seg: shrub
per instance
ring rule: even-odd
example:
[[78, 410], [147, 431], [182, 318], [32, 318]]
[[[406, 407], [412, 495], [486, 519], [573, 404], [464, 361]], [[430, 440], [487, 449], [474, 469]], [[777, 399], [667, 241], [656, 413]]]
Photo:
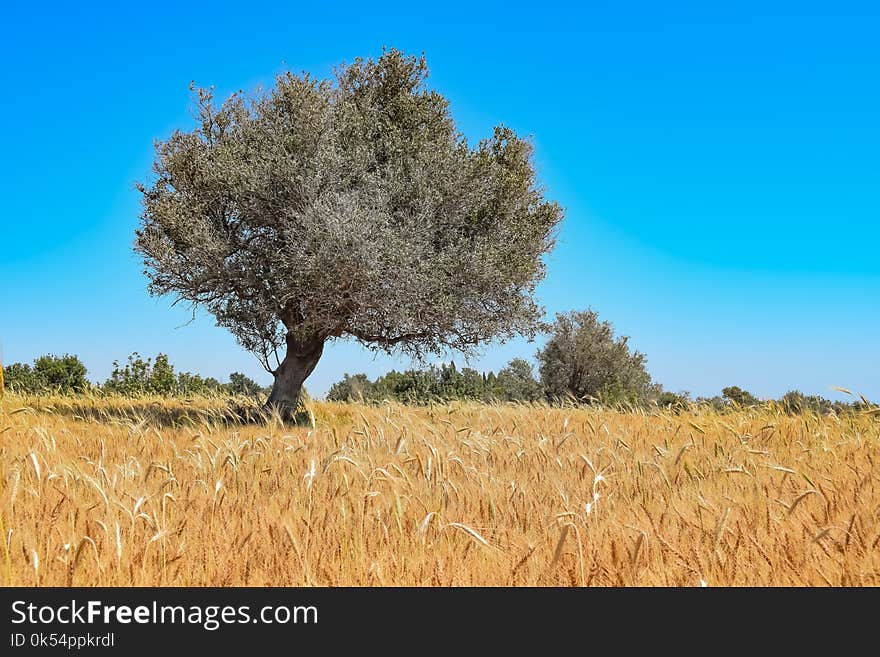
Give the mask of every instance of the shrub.
[[177, 390], [177, 378], [175, 375], [173, 366], [169, 362], [168, 356], [161, 353], [156, 356], [147, 381], [147, 391], [152, 394], [166, 396], [174, 394]]
[[66, 354], [63, 356], [45, 355], [36, 359], [33, 366], [21, 363], [14, 363], [4, 368], [4, 377], [7, 388], [15, 392], [30, 394], [44, 394], [51, 393], [70, 394], [83, 392], [91, 386], [86, 377], [87, 369], [77, 356]]
[[134, 396], [147, 394], [150, 387], [150, 380], [152, 373], [152, 366], [151, 359], [144, 360], [138, 353], [136, 351], [128, 357], [128, 362], [122, 367], [117, 360], [113, 362], [113, 370], [110, 376], [103, 386], [106, 391], [128, 396]]
[[722, 389], [722, 397], [727, 401], [740, 407], [748, 407], [755, 406], [761, 403], [760, 400], [749, 392], [742, 389], [737, 386], [732, 386]]
[[181, 395], [189, 396], [200, 395], [215, 395], [225, 391], [225, 386], [216, 379], [212, 377], [208, 377], [204, 378], [200, 375], [187, 372], [181, 372], [177, 374], [176, 380], [175, 393]]
[[13, 363], [4, 367], [5, 385], [10, 391], [25, 394], [37, 394], [43, 390], [44, 386], [44, 382], [38, 380], [30, 365], [22, 363]]
[[728, 409], [728, 402], [722, 397], [717, 395], [712, 397], [697, 397], [695, 403], [700, 406], [704, 406], [712, 409], [718, 412], [722, 412]]
[[669, 410], [675, 411], [679, 411], [688, 409], [691, 403], [689, 393], [685, 392], [676, 393], [669, 391], [664, 391], [659, 394], [656, 400], [658, 407]]
[[786, 393], [779, 402], [784, 412], [794, 415], [811, 412], [822, 415], [830, 413], [836, 410], [834, 403], [829, 400], [817, 395], [806, 395], [798, 390], [793, 390]]

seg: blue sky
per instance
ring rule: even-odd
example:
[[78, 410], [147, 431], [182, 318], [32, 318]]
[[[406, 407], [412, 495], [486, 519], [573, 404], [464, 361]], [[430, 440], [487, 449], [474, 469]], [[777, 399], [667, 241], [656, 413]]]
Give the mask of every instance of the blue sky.
[[[829, 388], [838, 384], [880, 400], [880, 111], [878, 5], [847, 3], [696, 2], [476, 3], [298, 3], [105, 3], [19, 5], [5, 8], [0, 34], [4, 99], [0, 111], [4, 156], [0, 161], [0, 330], [5, 362], [28, 361], [46, 352], [80, 354], [95, 381], [107, 377], [114, 359], [165, 352], [178, 368], [223, 378], [239, 369], [268, 384], [270, 376], [206, 315], [189, 324], [189, 311], [150, 297], [131, 245], [140, 205], [133, 184], [149, 176], [153, 140], [192, 125], [188, 84], [216, 85], [219, 95], [269, 82], [285, 67], [325, 75], [340, 61], [380, 53], [383, 44], [427, 55], [432, 85], [448, 97], [459, 127], [472, 140], [488, 135], [499, 121], [534, 137], [541, 180], [568, 214], [539, 295], [548, 313], [591, 306], [647, 355], [650, 373], [670, 389], [711, 396], [727, 385], [740, 385], [761, 396], [777, 396], [792, 388], [838, 398]], [[410, 361], [374, 356], [353, 343], [332, 344], [306, 386], [320, 395], [346, 371], [377, 374]], [[473, 366], [495, 370], [514, 356], [533, 357], [537, 345], [521, 341], [489, 346]]]

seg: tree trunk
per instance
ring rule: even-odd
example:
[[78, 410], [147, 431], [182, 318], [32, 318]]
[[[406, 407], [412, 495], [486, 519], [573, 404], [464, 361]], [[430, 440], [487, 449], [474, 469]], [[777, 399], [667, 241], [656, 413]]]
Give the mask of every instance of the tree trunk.
[[286, 339], [287, 347], [286, 354], [284, 359], [274, 373], [275, 380], [269, 397], [265, 405], [266, 410], [279, 412], [283, 420], [291, 421], [296, 419], [296, 412], [299, 401], [303, 383], [313, 371], [322, 354], [324, 341], [317, 338], [304, 342], [299, 342], [289, 334]]

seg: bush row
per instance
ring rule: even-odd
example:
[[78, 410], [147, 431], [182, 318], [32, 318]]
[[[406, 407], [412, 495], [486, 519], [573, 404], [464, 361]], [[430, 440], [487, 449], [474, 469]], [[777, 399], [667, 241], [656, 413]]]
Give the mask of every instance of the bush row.
[[141, 357], [137, 352], [128, 357], [127, 362], [122, 365], [116, 360], [110, 378], [99, 384], [93, 384], [87, 378], [87, 369], [77, 356], [66, 354], [62, 356], [46, 355], [36, 359], [33, 364], [13, 363], [3, 368], [5, 386], [8, 390], [24, 394], [77, 394], [89, 392], [103, 392], [128, 396], [155, 395], [166, 396], [221, 395], [240, 395], [256, 397], [268, 394], [267, 390], [242, 373], [232, 372], [228, 382], [222, 383], [216, 379], [186, 372], [176, 372], [165, 354], [158, 354], [155, 359]]

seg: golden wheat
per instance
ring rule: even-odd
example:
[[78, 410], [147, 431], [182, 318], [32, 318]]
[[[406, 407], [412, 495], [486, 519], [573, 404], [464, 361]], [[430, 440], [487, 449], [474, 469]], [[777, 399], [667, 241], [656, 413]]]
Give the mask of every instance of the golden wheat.
[[880, 425], [875, 415], [789, 417], [766, 409], [720, 414], [619, 413], [595, 409], [459, 404], [421, 408], [313, 402], [314, 427], [292, 428], [275, 421], [245, 425], [232, 421], [219, 400], [166, 401], [87, 398], [26, 398], [9, 393], [0, 403], [1, 499], [5, 585], [542, 585], [880, 585], [880, 491], [877, 465]]

